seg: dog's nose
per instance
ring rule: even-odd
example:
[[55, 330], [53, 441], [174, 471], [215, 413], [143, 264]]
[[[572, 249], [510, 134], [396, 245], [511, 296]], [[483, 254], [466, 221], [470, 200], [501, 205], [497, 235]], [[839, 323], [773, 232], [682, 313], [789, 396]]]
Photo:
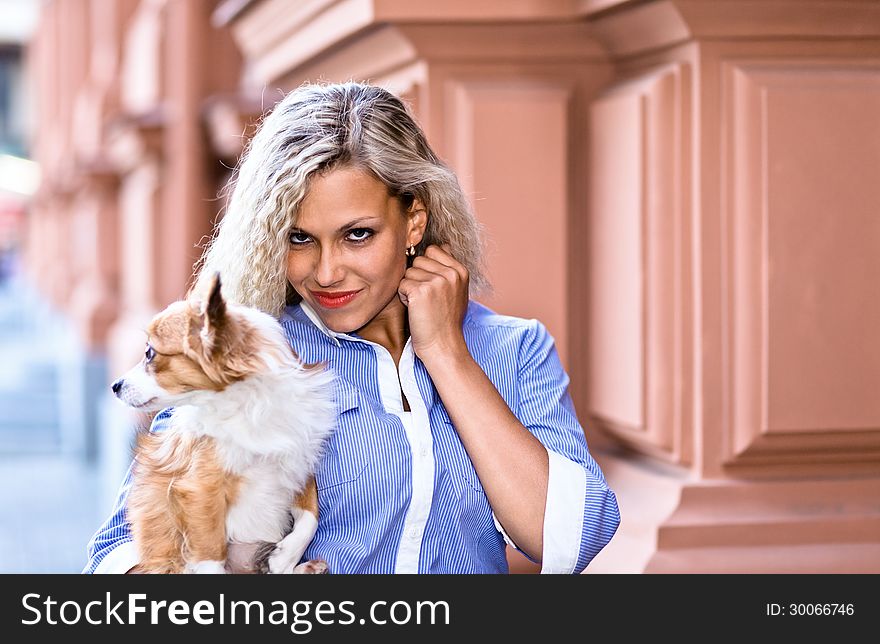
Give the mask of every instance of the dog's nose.
[[124, 380], [120, 379], [111, 384], [111, 388], [114, 394], [118, 394], [123, 385], [123, 381]]

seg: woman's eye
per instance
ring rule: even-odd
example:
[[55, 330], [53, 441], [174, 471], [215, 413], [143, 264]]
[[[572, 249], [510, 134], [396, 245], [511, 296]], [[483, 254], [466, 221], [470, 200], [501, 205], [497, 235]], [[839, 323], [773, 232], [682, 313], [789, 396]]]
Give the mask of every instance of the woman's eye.
[[149, 345], [147, 345], [145, 353], [145, 358], [148, 363], [152, 361], [154, 359], [155, 355], [155, 350]]
[[358, 228], [350, 230], [347, 236], [351, 242], [352, 241], [359, 242], [364, 241], [374, 234], [371, 229], [363, 228]]
[[292, 232], [289, 237], [290, 243], [295, 244], [304, 244], [309, 242], [309, 236], [304, 233], [296, 232]]

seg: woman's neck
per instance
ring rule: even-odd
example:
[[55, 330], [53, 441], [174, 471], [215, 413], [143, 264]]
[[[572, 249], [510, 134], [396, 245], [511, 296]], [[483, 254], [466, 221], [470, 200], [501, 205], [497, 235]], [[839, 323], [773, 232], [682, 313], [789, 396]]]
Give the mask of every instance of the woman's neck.
[[407, 310], [396, 295], [391, 303], [364, 326], [357, 330], [357, 334], [362, 338], [378, 344], [387, 349], [397, 364], [409, 335]]

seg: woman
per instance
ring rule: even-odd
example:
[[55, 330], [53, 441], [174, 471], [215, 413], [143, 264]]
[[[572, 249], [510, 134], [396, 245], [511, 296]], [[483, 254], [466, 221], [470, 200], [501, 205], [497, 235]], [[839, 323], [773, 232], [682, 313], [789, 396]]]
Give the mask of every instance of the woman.
[[[316, 474], [320, 508], [320, 526], [304, 558], [326, 560], [332, 572], [433, 572], [450, 573], [507, 572], [505, 541], [542, 565], [542, 572], [579, 573], [612, 537], [619, 523], [618, 506], [588, 448], [568, 393], [568, 381], [546, 328], [539, 322], [498, 315], [468, 297], [487, 287], [480, 265], [479, 229], [454, 174], [438, 159], [402, 102], [384, 89], [350, 82], [342, 85], [307, 85], [287, 95], [263, 121], [240, 165], [227, 212], [203, 258], [196, 290], [217, 270], [223, 277], [225, 298], [278, 315], [294, 349], [305, 362], [326, 362], [338, 376], [339, 423]], [[125, 570], [133, 564], [124, 512], [125, 485], [116, 512], [91, 540], [88, 571]], [[156, 429], [168, 415], [162, 412], [153, 423]]]

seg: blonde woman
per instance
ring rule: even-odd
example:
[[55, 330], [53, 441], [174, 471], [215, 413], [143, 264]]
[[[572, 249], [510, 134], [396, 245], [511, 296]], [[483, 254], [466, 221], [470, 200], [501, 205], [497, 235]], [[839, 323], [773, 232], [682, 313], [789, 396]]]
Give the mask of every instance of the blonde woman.
[[[216, 271], [222, 275], [226, 298], [270, 312], [281, 320], [294, 350], [307, 362], [326, 362], [337, 375], [338, 424], [316, 473], [320, 510], [319, 526], [303, 559], [324, 559], [336, 573], [507, 573], [505, 542], [515, 547], [550, 573], [579, 573], [611, 539], [620, 521], [616, 499], [590, 454], [568, 393], [568, 378], [559, 361], [552, 338], [540, 322], [497, 314], [469, 298], [488, 288], [482, 271], [479, 227], [453, 172], [435, 155], [404, 103], [384, 89], [364, 84], [306, 85], [288, 94], [263, 121], [240, 164], [227, 209], [202, 260], [195, 288]], [[90, 542], [87, 572], [124, 571], [135, 564], [124, 514], [125, 484], [116, 511]], [[154, 419], [154, 429], [161, 429], [165, 411]]]

